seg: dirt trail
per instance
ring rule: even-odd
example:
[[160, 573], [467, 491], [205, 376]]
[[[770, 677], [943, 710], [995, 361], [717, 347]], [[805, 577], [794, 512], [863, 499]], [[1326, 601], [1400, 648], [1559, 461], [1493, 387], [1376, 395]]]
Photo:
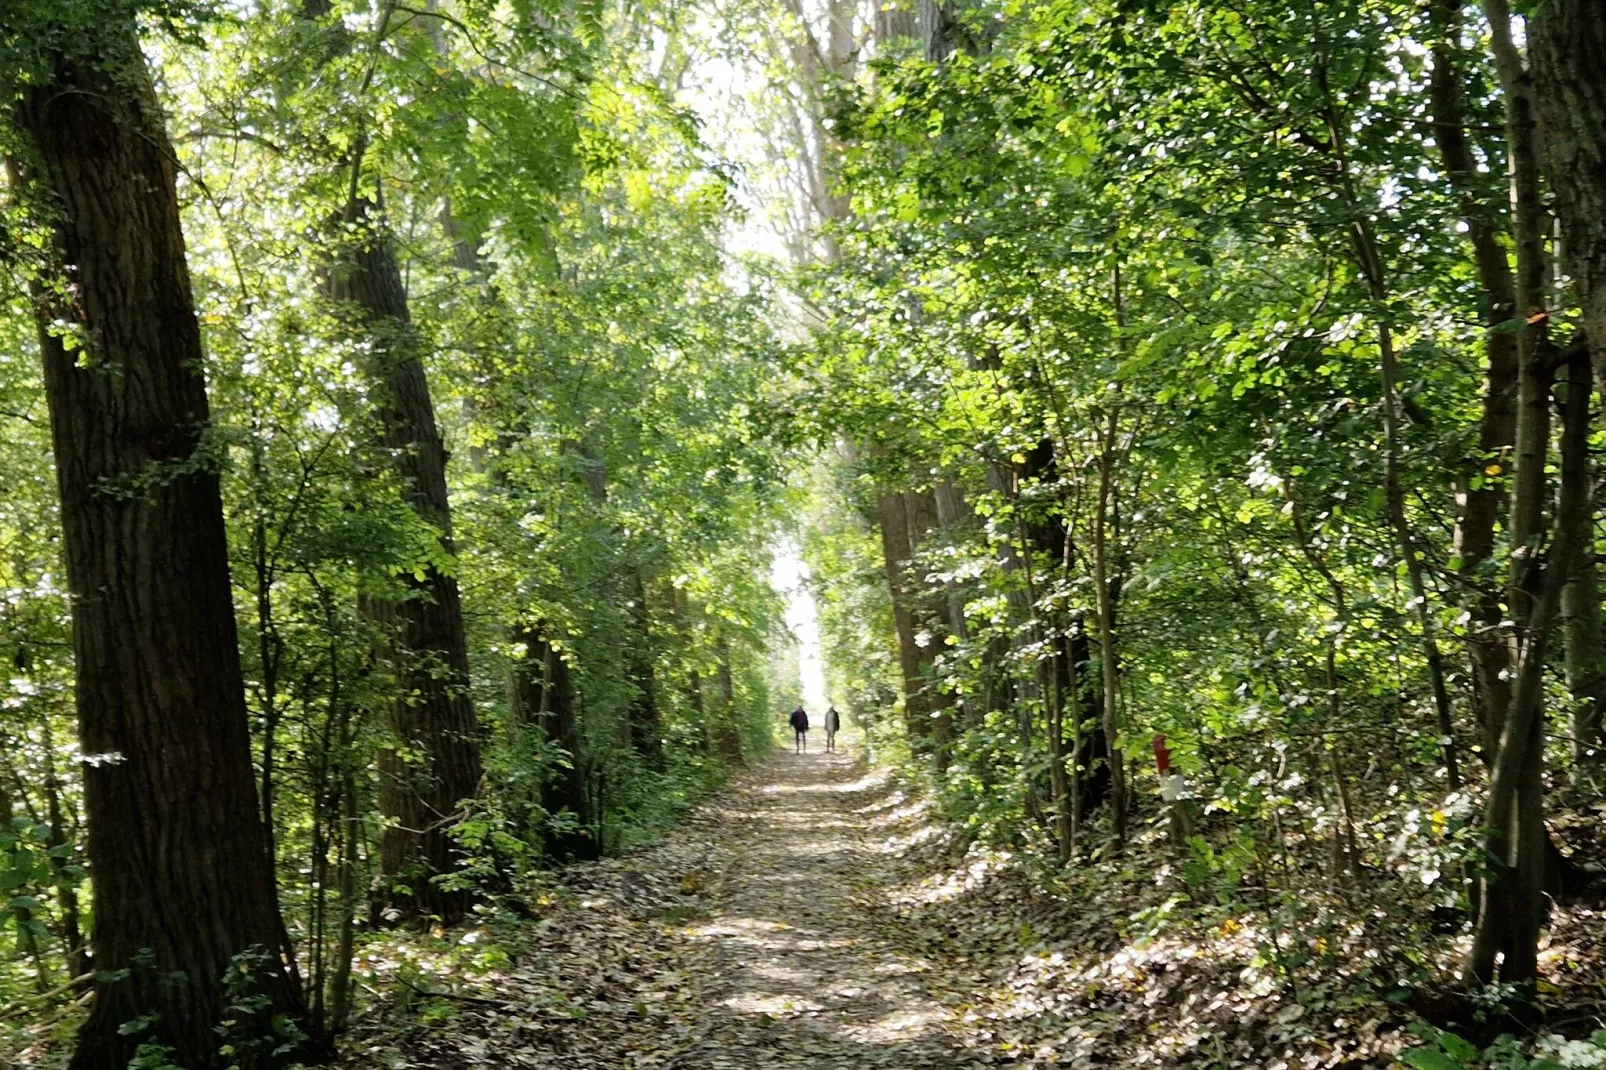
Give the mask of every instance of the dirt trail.
[[[391, 986], [405, 998], [368, 1014], [345, 1045], [347, 1070], [476, 1070], [483, 1067], [529, 1067], [544, 1070], [776, 1070], [780, 1068], [950, 1070], [985, 1065], [959, 1041], [965, 1032], [931, 992], [965, 1003], [975, 985], [942, 956], [924, 960], [894, 901], [929, 874], [930, 852], [905, 849], [937, 833], [924, 810], [880, 776], [868, 774], [854, 752], [821, 753], [817, 746], [806, 755], [779, 753], [690, 814], [663, 843], [622, 857], [568, 868], [532, 896], [536, 920], [447, 934], [423, 945], [377, 943], [359, 965], [377, 978], [397, 975], [405, 958], [416, 979]], [[482, 970], [464, 966], [489, 950], [498, 964]]]
[[1084, 888], [1051, 895], [1007, 855], [974, 847], [964, 853], [925, 799], [910, 798], [882, 774], [868, 773], [853, 751], [832, 755], [779, 753], [700, 806], [657, 846], [549, 875], [527, 891], [532, 920], [501, 912], [480, 925], [427, 936], [387, 934], [365, 946], [358, 972], [374, 996], [345, 1045], [344, 1070], [472, 1070], [513, 1067], [535, 1070], [973, 1070], [1010, 1066], [1383, 1066], [1406, 1040], [1402, 1024], [1362, 999], [1340, 998], [1313, 1007], [1295, 1001], [1264, 965], [1263, 943], [1247, 923], [1204, 922], [1139, 944], [1125, 939], [1121, 925], [1154, 889], [1111, 863], [1083, 865]]
[[722, 870], [710, 915], [685, 927], [685, 938], [713, 950], [701, 958], [708, 1034], [678, 1056], [676, 1066], [805, 1067], [961, 1067], [967, 1062], [949, 1040], [944, 1009], [928, 995], [921, 978], [932, 966], [899, 950], [882, 903], [885, 892], [905, 879], [889, 826], [896, 823], [896, 798], [848, 754], [815, 752], [804, 755], [780, 754], [744, 785], [704, 808], [686, 832], [707, 836]]

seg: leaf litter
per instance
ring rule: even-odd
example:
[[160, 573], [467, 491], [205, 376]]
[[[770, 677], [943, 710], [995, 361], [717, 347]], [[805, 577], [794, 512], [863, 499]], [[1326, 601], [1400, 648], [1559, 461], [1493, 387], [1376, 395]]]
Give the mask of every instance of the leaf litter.
[[777, 755], [698, 808], [661, 843], [620, 857], [544, 874], [525, 893], [529, 919], [505, 913], [468, 930], [373, 937], [357, 963], [372, 999], [343, 1045], [346, 1066], [457, 1070], [493, 1066], [602, 1070], [722, 1070], [1125, 1066], [1316, 1068], [1388, 1064], [1409, 1039], [1410, 1010], [1387, 1002], [1359, 978], [1373, 955], [1363, 925], [1328, 936], [1323, 968], [1278, 972], [1273, 949], [1301, 936], [1277, 933], [1243, 908], [1181, 910], [1162, 832], [1152, 831], [1120, 859], [1102, 858], [1053, 875], [1029, 857], [965, 842], [918, 791], [843, 754]]

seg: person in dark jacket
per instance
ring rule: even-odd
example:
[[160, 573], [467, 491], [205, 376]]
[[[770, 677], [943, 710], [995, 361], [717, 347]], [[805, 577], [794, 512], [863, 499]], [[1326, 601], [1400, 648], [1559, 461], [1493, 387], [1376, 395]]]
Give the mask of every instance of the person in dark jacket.
[[809, 719], [803, 707], [800, 703], [790, 714], [789, 722], [795, 733], [795, 746], [797, 754], [806, 752], [806, 736], [809, 729]]
[[833, 704], [828, 709], [824, 716], [824, 727], [826, 735], [827, 752], [834, 752], [834, 742], [835, 736], [840, 727], [840, 717]]

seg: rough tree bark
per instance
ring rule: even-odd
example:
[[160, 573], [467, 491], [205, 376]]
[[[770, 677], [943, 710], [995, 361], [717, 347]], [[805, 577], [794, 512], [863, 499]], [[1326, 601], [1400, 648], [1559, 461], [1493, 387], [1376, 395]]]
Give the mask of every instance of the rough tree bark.
[[[98, 29], [88, 54], [51, 56], [48, 77], [23, 88], [12, 116], [28, 147], [16, 170], [54, 225], [54, 258], [71, 286], [66, 296], [41, 286], [37, 306], [70, 586], [89, 857], [94, 879], [96, 998], [72, 1059], [73, 1070], [124, 1070], [141, 1040], [170, 1045], [184, 1066], [212, 1065], [227, 997], [223, 977], [240, 955], [257, 954], [254, 982], [273, 1012], [304, 1021], [304, 1006], [288, 957], [255, 792], [217, 467], [209, 452], [210, 415], [176, 191], [174, 155], [132, 25]], [[266, 1031], [265, 1019], [241, 1024]]]
[[[398, 696], [387, 710], [388, 725], [406, 750], [382, 753], [380, 807], [386, 821], [381, 847], [381, 879], [387, 916], [398, 919], [421, 915], [435, 916], [449, 924], [462, 919], [472, 899], [468, 891], [444, 889], [437, 879], [458, 867], [451, 831], [463, 801], [476, 795], [481, 777], [480, 730], [469, 698], [467, 644], [457, 580], [431, 563], [405, 578], [408, 593], [398, 601], [367, 599], [365, 611], [391, 630]], [[378, 440], [400, 482], [407, 504], [436, 531], [442, 557], [453, 553], [445, 454], [421, 357], [422, 341], [411, 323], [406, 293], [389, 234], [365, 196], [351, 198], [342, 213], [340, 246], [327, 278], [327, 297], [350, 308], [354, 323], [369, 343], [369, 367]]]
[[[1538, 940], [1545, 914], [1544, 887], [1549, 850], [1543, 818], [1543, 751], [1545, 658], [1550, 638], [1558, 622], [1561, 594], [1580, 550], [1576, 528], [1559, 524], [1540, 579], [1529, 586], [1534, 596], [1518, 636], [1517, 681], [1491, 771], [1484, 816], [1488, 870], [1480, 889], [1480, 909], [1463, 975], [1468, 984], [1488, 984], [1498, 977], [1502, 982], [1524, 984], [1536, 979]], [[1583, 360], [1571, 361], [1564, 404], [1561, 452], [1563, 476], [1557, 514], [1566, 517], [1586, 507], [1588, 458], [1590, 376]], [[1543, 483], [1543, 456], [1539, 457], [1536, 472], [1526, 472], [1519, 462], [1517, 484]], [[1540, 571], [1539, 562], [1531, 561], [1512, 570]], [[1547, 374], [1536, 364], [1533, 374]]]
[[975, 39], [964, 24], [961, 13], [967, 5], [964, 1], [943, 3], [938, 0], [917, 0], [916, 11], [918, 31], [922, 43], [924, 58], [929, 62], [940, 63], [957, 52], [975, 54], [981, 51], [982, 42]]
[[[1527, 44], [1539, 138], [1544, 164], [1555, 196], [1555, 210], [1563, 236], [1563, 259], [1573, 279], [1597, 384], [1606, 392], [1606, 15], [1595, 0], [1553, 0], [1536, 6], [1528, 21]], [[1602, 706], [1606, 701], [1606, 655], [1602, 647], [1598, 584], [1592, 538], [1579, 550], [1583, 558], [1566, 598], [1569, 685], [1575, 701], [1574, 732], [1576, 753], [1582, 763], [1598, 765], [1603, 763]]]
[[[403, 579], [409, 590], [400, 600], [363, 599], [362, 610], [390, 632], [389, 656], [397, 674], [397, 696], [386, 711], [388, 725], [402, 747], [381, 752], [379, 805], [384, 818], [377, 897], [385, 919], [396, 921], [431, 915], [450, 925], [463, 917], [473, 898], [467, 890], [446, 890], [438, 880], [458, 867], [451, 833], [463, 802], [477, 794], [481, 780], [480, 729], [469, 698], [467, 642], [456, 578], [431, 563]], [[423, 364], [423, 340], [411, 322], [405, 285], [395, 255], [392, 237], [377, 203], [360, 189], [368, 138], [359, 129], [351, 154], [338, 162], [352, 192], [333, 222], [324, 296], [348, 309], [350, 327], [368, 344], [368, 366], [377, 441], [399, 481], [407, 504], [437, 532], [440, 557], [449, 560], [453, 551], [444, 449]], [[300, 17], [323, 26], [326, 60], [349, 49], [349, 34], [333, 16], [331, 0], [301, 0]]]
[[[1546, 269], [1533, 82], [1511, 35], [1510, 15], [1503, 0], [1484, 0], [1496, 66], [1505, 93], [1513, 226], [1517, 264], [1515, 280], [1518, 320], [1518, 396], [1512, 500], [1508, 525], [1511, 551], [1506, 600], [1511, 622], [1516, 680], [1495, 748], [1484, 819], [1489, 838], [1487, 869], [1478, 889], [1479, 911], [1464, 973], [1470, 983], [1494, 981], [1498, 958], [1501, 981], [1525, 984], [1536, 977], [1538, 932], [1542, 921], [1547, 838], [1543, 823], [1542, 740], [1544, 713], [1543, 662], [1559, 610], [1560, 596], [1574, 562], [1573, 532], [1557, 524], [1548, 562], [1542, 560], [1550, 430], [1551, 354], [1543, 311]], [[1563, 434], [1563, 458], [1587, 426], [1588, 391], [1574, 392], [1569, 384]], [[1577, 507], [1578, 480], [1564, 481], [1561, 515]]]
[[[1598, 0], [1550, 0], [1533, 6], [1526, 37], [1532, 78], [1533, 100], [1544, 164], [1555, 196], [1555, 209], [1564, 239], [1564, 259], [1574, 280], [1597, 382], [1606, 382], [1606, 19]], [[1484, 4], [1490, 20], [1510, 17], [1503, 0]]]

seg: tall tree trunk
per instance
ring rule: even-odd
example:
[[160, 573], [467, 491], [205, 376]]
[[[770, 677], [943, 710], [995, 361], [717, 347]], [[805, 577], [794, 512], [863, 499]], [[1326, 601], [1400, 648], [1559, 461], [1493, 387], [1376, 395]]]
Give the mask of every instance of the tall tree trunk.
[[547, 637], [543, 625], [519, 626], [513, 639], [524, 646], [526, 654], [514, 668], [511, 682], [512, 716], [517, 724], [537, 728], [545, 739], [563, 749], [567, 759], [565, 764], [553, 769], [541, 789], [541, 806], [550, 816], [568, 812], [573, 817], [576, 828], [559, 831], [549, 827], [543, 836], [548, 854], [561, 859], [592, 859], [600, 856], [600, 844], [594, 829], [595, 817], [590, 808], [573, 686], [569, 665]]
[[[1548, 0], [1533, 6], [1526, 31], [1544, 162], [1555, 198], [1555, 208], [1564, 240], [1564, 260], [1573, 278], [1597, 381], [1606, 383], [1606, 17], [1598, 0]], [[1502, 1], [1485, 5], [1491, 20], [1510, 17]]]
[[874, 18], [874, 41], [879, 45], [899, 39], [918, 39], [920, 26], [917, 13], [905, 7], [889, 4], [884, 4], [877, 7]]
[[1606, 707], [1606, 643], [1601, 620], [1601, 601], [1594, 533], [1594, 470], [1586, 450], [1572, 460], [1573, 468], [1568, 468], [1566, 456], [1561, 478], [1582, 480], [1584, 491], [1567, 499], [1577, 506], [1570, 515], [1558, 515], [1556, 524], [1570, 528], [1579, 548], [1573, 572], [1562, 594], [1566, 680], [1572, 703], [1572, 752], [1576, 774], [1582, 777], [1606, 764], [1601, 741], [1602, 712]]
[[1098, 469], [1099, 481], [1093, 528], [1093, 565], [1103, 693], [1102, 725], [1109, 749], [1110, 793], [1114, 829], [1118, 843], [1125, 843], [1127, 831], [1127, 791], [1122, 757], [1118, 699], [1119, 662], [1114, 622], [1117, 591], [1113, 589], [1109, 557], [1111, 499], [1114, 492], [1114, 471], [1118, 416], [1112, 405], [1105, 415], [1105, 427], [1101, 430]]
[[629, 627], [632, 633], [625, 653], [627, 678], [634, 690], [627, 707], [628, 732], [632, 747], [655, 770], [664, 766], [663, 729], [661, 715], [657, 699], [650, 612], [643, 576], [639, 564], [627, 568], [625, 579]]
[[[1573, 279], [1596, 379], [1606, 396], [1606, 16], [1593, 0], [1552, 0], [1536, 7], [1528, 20], [1527, 43], [1541, 150], [1555, 198], [1555, 209], [1563, 237], [1563, 259]], [[1594, 541], [1592, 535], [1580, 550], [1579, 570], [1566, 594], [1568, 676], [1575, 703], [1574, 729], [1575, 753], [1579, 762], [1598, 766], [1603, 760], [1602, 703], [1606, 698]]]
[[877, 498], [877, 519], [881, 537], [883, 565], [891, 597], [903, 690], [905, 727], [911, 742], [922, 742], [930, 735], [929, 705], [921, 672], [922, 658], [916, 637], [913, 596], [907, 574], [907, 567], [911, 552], [906, 501], [901, 491], [879, 491]]
[[717, 660], [716, 682], [720, 699], [720, 707], [715, 727], [716, 743], [720, 756], [729, 764], [738, 766], [744, 763], [741, 738], [737, 723], [736, 697], [729, 644], [725, 636], [719, 635], [715, 641], [715, 652]]
[[1492, 570], [1496, 522], [1504, 497], [1501, 476], [1515, 436], [1518, 345], [1516, 334], [1503, 328], [1516, 314], [1515, 284], [1496, 212], [1476, 188], [1478, 168], [1466, 134], [1461, 77], [1454, 63], [1461, 22], [1461, 0], [1435, 0], [1431, 12], [1435, 31], [1430, 89], [1434, 137], [1467, 232], [1486, 305], [1486, 367], [1478, 435], [1478, 452], [1456, 477], [1457, 514], [1452, 547], [1467, 594], [1469, 653], [1485, 760], [1491, 759], [1498, 740], [1498, 726], [1510, 702], [1510, 651], [1501, 632], [1503, 613], [1501, 585]]
[[[175, 182], [174, 155], [131, 23], [93, 35], [101, 54], [50, 56], [48, 76], [22, 89], [12, 115], [30, 155], [18, 169], [53, 214], [55, 260], [71, 284], [66, 297], [44, 286], [37, 293], [39, 336], [51, 419], [72, 612], [89, 861], [94, 877], [96, 997], [71, 1062], [73, 1070], [123, 1070], [142, 1040], [171, 1045], [184, 1066], [210, 1065], [221, 1041], [217, 1029], [228, 1002], [223, 976], [240, 956], [256, 954], [254, 983], [267, 1002], [255, 1029], [274, 1013], [305, 1020], [299, 985], [280, 957], [288, 956], [255, 791], [216, 460], [213, 456], [201, 339], [191, 294]], [[52, 38], [69, 48], [75, 32], [60, 27]], [[262, 1066], [271, 1060], [249, 1052], [241, 1061]]]
[[[1509, 525], [1511, 553], [1506, 599], [1513, 630], [1516, 681], [1492, 764], [1484, 821], [1489, 836], [1487, 872], [1479, 884], [1479, 912], [1464, 972], [1470, 983], [1493, 982], [1497, 956], [1501, 981], [1525, 984], [1536, 977], [1538, 935], [1543, 916], [1542, 892], [1547, 861], [1542, 782], [1545, 656], [1564, 588], [1577, 555], [1576, 531], [1557, 524], [1548, 562], [1541, 562], [1550, 432], [1550, 353], [1543, 314], [1546, 268], [1543, 216], [1540, 200], [1533, 81], [1514, 43], [1505, 0], [1485, 0], [1496, 66], [1506, 98], [1509, 163], [1517, 265], [1515, 284], [1518, 314], [1519, 373], [1515, 465]], [[1563, 464], [1577, 471], [1579, 459], [1567, 455], [1586, 448], [1589, 390], [1573, 391], [1577, 364], [1570, 369], [1563, 430]], [[1585, 488], [1577, 478], [1564, 481], [1558, 516], [1589, 508], [1576, 500]]]
[[[462, 919], [473, 897], [465, 890], [446, 890], [438, 879], [458, 868], [452, 835], [462, 802], [478, 794], [481, 776], [481, 731], [469, 698], [467, 641], [456, 578], [431, 563], [404, 578], [409, 591], [400, 600], [363, 599], [361, 608], [390, 634], [389, 654], [397, 674], [397, 696], [387, 708], [387, 724], [402, 746], [380, 754], [380, 809], [386, 824], [381, 838], [379, 890], [387, 920], [432, 916], [450, 924]], [[388, 457], [409, 506], [438, 533], [439, 557], [450, 560], [453, 550], [444, 448], [423, 363], [424, 342], [411, 321], [405, 284], [396, 260], [392, 237], [377, 204], [361, 190], [368, 139], [361, 128], [341, 169], [351, 193], [334, 222], [333, 257], [326, 276], [326, 297], [348, 308], [351, 328], [368, 344], [367, 368], [379, 446]], [[325, 60], [345, 54], [351, 42], [342, 24], [329, 22], [333, 8], [329, 0], [301, 0], [300, 17], [327, 22]]]
[[1491, 27], [1495, 64], [1505, 93], [1513, 228], [1517, 256], [1516, 291], [1519, 374], [1515, 464], [1510, 521], [1511, 569], [1507, 589], [1507, 609], [1519, 629], [1527, 622], [1539, 593], [1539, 541], [1544, 537], [1543, 514], [1547, 495], [1544, 468], [1549, 448], [1550, 369], [1544, 301], [1547, 269], [1543, 207], [1540, 198], [1540, 179], [1533, 81], [1511, 36], [1509, 12], [1503, 0], [1484, 0]]
[[[1488, 830], [1487, 871], [1480, 890], [1480, 910], [1464, 971], [1468, 983], [1487, 984], [1495, 980], [1497, 956], [1501, 982], [1525, 984], [1536, 978], [1538, 941], [1545, 914], [1544, 889], [1549, 852], [1543, 813], [1544, 676], [1549, 639], [1558, 622], [1561, 595], [1580, 551], [1578, 528], [1559, 523], [1539, 580], [1529, 586], [1535, 596], [1518, 635], [1517, 680], [1490, 776], [1483, 825]], [[1563, 477], [1557, 516], [1569, 516], [1587, 508], [1590, 374], [1583, 358], [1569, 363], [1561, 447]], [[1542, 455], [1536, 472], [1525, 471], [1519, 461], [1517, 484], [1544, 481]], [[1524, 375], [1544, 374], [1542, 363], [1524, 367]], [[1539, 571], [1538, 561], [1513, 566], [1513, 570]]]
[[[481, 776], [480, 729], [469, 699], [467, 642], [456, 578], [430, 563], [406, 578], [407, 596], [397, 601], [365, 600], [365, 610], [391, 631], [398, 695], [387, 710], [388, 725], [405, 750], [383, 756], [380, 807], [386, 821], [381, 847], [381, 875], [388, 917], [436, 916], [450, 925], [463, 917], [472, 898], [466, 890], [445, 890], [437, 879], [458, 867], [452, 835], [463, 801], [476, 796]], [[453, 554], [444, 444], [439, 433], [421, 356], [422, 342], [410, 320], [405, 289], [389, 234], [365, 196], [349, 201], [343, 216], [344, 242], [328, 276], [328, 297], [351, 308], [356, 326], [370, 342], [368, 375], [372, 383], [379, 441], [400, 480], [408, 505], [436, 531], [442, 556]]]
[[916, 8], [917, 22], [925, 59], [929, 62], [940, 63], [958, 51], [973, 53], [977, 51], [976, 43], [966, 29], [960, 15], [966, 5], [963, 1], [917, 0]]

